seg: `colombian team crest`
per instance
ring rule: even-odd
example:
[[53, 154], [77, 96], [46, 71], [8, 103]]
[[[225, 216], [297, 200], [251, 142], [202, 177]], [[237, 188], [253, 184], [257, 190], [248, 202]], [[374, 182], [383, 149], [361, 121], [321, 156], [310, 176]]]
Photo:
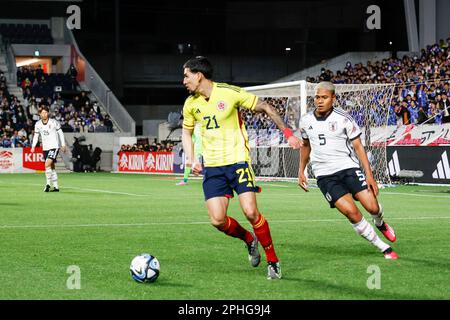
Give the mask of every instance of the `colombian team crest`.
[[335, 121], [331, 122], [329, 124], [329, 130], [333, 132], [337, 130], [337, 122]]
[[225, 102], [223, 101], [219, 101], [217, 104], [217, 108], [219, 111], [223, 111], [225, 110], [227, 106]]

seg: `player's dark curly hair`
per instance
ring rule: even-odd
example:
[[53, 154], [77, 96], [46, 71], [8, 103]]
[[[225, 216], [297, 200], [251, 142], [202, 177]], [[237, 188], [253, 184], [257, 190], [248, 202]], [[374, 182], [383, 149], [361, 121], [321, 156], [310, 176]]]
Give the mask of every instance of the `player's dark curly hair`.
[[211, 63], [210, 62], [206, 57], [202, 56], [197, 56], [194, 58], [192, 58], [186, 62], [183, 66], [183, 68], [189, 68], [191, 72], [195, 73], [200, 72], [203, 74], [206, 79], [212, 79], [213, 72], [213, 68]]
[[38, 111], [38, 115], [39, 114], [44, 110], [48, 112], [49, 112], [49, 107], [47, 105], [43, 104], [39, 107]]

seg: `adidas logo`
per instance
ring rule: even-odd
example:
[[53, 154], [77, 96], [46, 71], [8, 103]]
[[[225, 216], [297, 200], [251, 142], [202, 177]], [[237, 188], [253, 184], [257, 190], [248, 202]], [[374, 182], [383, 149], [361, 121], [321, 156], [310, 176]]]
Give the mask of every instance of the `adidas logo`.
[[397, 176], [400, 172], [400, 165], [398, 157], [397, 151], [395, 151], [392, 156], [392, 160], [388, 162], [389, 174], [392, 176]]
[[312, 130], [313, 128], [310, 124], [310, 128], [309, 126], [308, 130]]
[[438, 162], [437, 167], [432, 174], [433, 179], [450, 179], [450, 167], [448, 158], [446, 150], [441, 156], [441, 160]]
[[195, 114], [201, 113], [200, 109], [197, 108], [195, 112]]

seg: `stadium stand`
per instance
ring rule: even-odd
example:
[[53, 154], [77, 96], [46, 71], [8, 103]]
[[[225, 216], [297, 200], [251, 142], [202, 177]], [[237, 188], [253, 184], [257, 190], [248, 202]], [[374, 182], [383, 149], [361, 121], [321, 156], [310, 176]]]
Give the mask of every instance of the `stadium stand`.
[[120, 149], [119, 152], [172, 152], [174, 147], [174, 145], [176, 142], [168, 140], [169, 141], [161, 141], [160, 143], [155, 141], [151, 143], [150, 144], [148, 140], [146, 141], [138, 141], [138, 143], [132, 145], [128, 144], [122, 144]]
[[[39, 68], [19, 68], [17, 72], [17, 85], [22, 88], [24, 101], [23, 105], [17, 96], [9, 94], [6, 80], [2, 71], [0, 75], [0, 147], [28, 147], [32, 139], [35, 122], [39, 120], [38, 109], [39, 105], [43, 103], [50, 107], [52, 117], [59, 121], [64, 132], [113, 132], [113, 124], [109, 116], [101, 111], [100, 107], [96, 101], [91, 101], [86, 91], [73, 90], [71, 77], [63, 74], [46, 74]], [[55, 87], [63, 87], [62, 93], [53, 91]]]
[[[393, 57], [381, 61], [369, 62], [365, 65], [359, 63], [354, 65], [349, 60], [344, 69], [336, 72], [322, 68], [320, 75], [307, 77], [307, 82], [316, 83], [323, 81], [330, 81], [337, 84], [362, 84], [393, 83], [397, 84], [389, 109], [388, 125], [417, 124], [425, 123], [437, 125], [450, 122], [450, 38], [445, 41], [440, 39], [439, 44], [431, 45], [421, 51], [420, 55], [406, 56], [401, 58]], [[241, 110], [248, 129], [256, 128], [276, 131], [276, 125], [263, 114], [254, 115], [249, 110]], [[284, 117], [286, 116], [285, 103], [279, 103], [273, 107]], [[380, 119], [379, 125], [382, 125], [382, 117], [375, 114], [373, 116]], [[356, 121], [358, 122], [358, 115], [353, 115]]]
[[[74, 79], [69, 72], [65, 74], [47, 74], [40, 68], [20, 67], [17, 72], [17, 85], [23, 89], [25, 102], [26, 106], [29, 107], [29, 114], [33, 120], [38, 119], [37, 108], [39, 104], [44, 103], [50, 106], [51, 116], [60, 122], [64, 132], [113, 132], [113, 125], [108, 115], [102, 111], [97, 101], [92, 101], [88, 96], [88, 92], [79, 89], [78, 83]], [[58, 91], [54, 91], [56, 87], [60, 87]]]
[[[8, 87], [8, 81], [5, 75], [5, 68], [0, 69], [0, 147], [29, 147], [32, 139], [35, 122], [39, 120], [38, 109], [40, 104], [45, 104], [49, 106], [51, 111], [51, 116], [60, 122], [64, 132], [114, 132], [114, 126], [110, 116], [103, 110], [98, 102], [89, 98], [89, 91], [81, 90], [76, 78], [76, 69], [72, 64], [66, 73], [46, 73], [39, 64], [37, 67], [29, 66], [18, 67], [16, 75], [18, 91], [14, 92], [18, 95], [10, 94]], [[0, 56], [4, 57], [7, 46], [13, 43], [42, 44], [53, 44], [50, 31], [46, 24], [9, 24], [1, 23], [0, 28], [0, 33], [2, 37], [2, 51]]]
[[391, 103], [389, 115], [388, 125], [429, 123], [440, 124], [450, 122], [449, 108], [450, 102], [450, 38], [445, 41], [441, 39], [438, 44], [431, 45], [421, 50], [420, 55], [406, 56], [401, 58], [393, 57], [372, 63], [368, 62], [365, 66], [361, 63], [353, 66], [351, 62], [347, 62], [345, 69], [334, 73], [330, 70], [322, 69], [320, 76], [306, 78], [310, 82], [331, 81], [338, 84], [388, 83], [398, 84]]
[[[114, 94], [80, 51], [74, 35], [65, 26], [64, 17], [53, 17], [47, 20], [1, 19], [0, 24], [0, 147], [13, 148], [29, 147], [31, 145], [35, 123], [39, 120], [38, 109], [41, 104], [49, 105], [51, 116], [60, 122], [65, 135], [67, 145], [71, 148], [74, 137], [86, 134], [88, 145], [92, 144], [97, 153], [96, 158], [100, 158], [98, 150], [102, 150], [100, 165], [89, 162], [89, 168], [94, 169], [101, 166], [103, 170], [109, 170], [112, 160], [114, 135], [120, 133], [135, 135], [135, 122]], [[62, 160], [57, 162], [61, 171], [66, 169], [73, 170], [73, 164], [69, 155], [60, 153]]]
[[24, 44], [53, 44], [53, 40], [50, 29], [47, 24], [24, 24], [2, 23], [0, 26], [0, 33], [4, 41], [11, 43]]

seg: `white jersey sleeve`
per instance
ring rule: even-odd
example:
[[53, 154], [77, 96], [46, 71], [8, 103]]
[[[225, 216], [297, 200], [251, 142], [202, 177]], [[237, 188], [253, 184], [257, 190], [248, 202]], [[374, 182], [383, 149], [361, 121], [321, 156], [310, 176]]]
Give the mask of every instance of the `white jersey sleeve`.
[[33, 137], [32, 146], [33, 148], [36, 147], [37, 143], [38, 143], [40, 131], [40, 127], [39, 125], [40, 121], [37, 121], [35, 124], [34, 129], [34, 133]]
[[343, 123], [347, 136], [350, 140], [354, 140], [355, 139], [361, 135], [361, 131], [355, 120], [348, 115], [348, 117], [344, 118]]
[[60, 129], [61, 129], [61, 125], [60, 124], [57, 120], [53, 119], [50, 119], [53, 121], [55, 128], [56, 131]]
[[305, 125], [305, 121], [303, 116], [300, 121], [300, 126], [299, 124], [300, 130], [300, 134], [302, 139], [307, 140], [309, 140], [308, 134], [307, 133], [305, 129], [304, 130]]

